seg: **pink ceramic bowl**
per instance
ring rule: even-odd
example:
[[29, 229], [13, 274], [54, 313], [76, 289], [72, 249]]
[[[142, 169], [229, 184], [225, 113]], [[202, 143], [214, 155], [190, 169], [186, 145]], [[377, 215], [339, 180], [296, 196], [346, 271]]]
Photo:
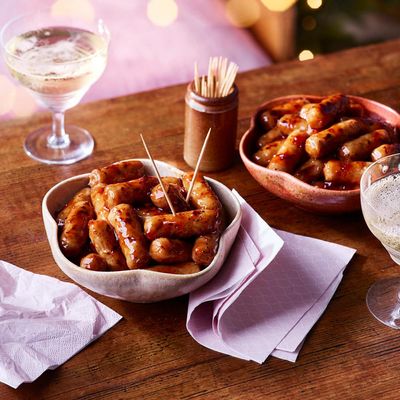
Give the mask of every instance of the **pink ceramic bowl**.
[[[291, 95], [289, 96], [279, 97], [264, 103], [258, 108], [251, 118], [250, 127], [241, 140], [239, 149], [241, 158], [249, 172], [258, 183], [270, 192], [283, 199], [293, 203], [297, 206], [306, 210], [319, 213], [334, 214], [356, 211], [360, 209], [360, 189], [348, 190], [334, 190], [317, 188], [306, 183], [285, 172], [271, 170], [255, 163], [251, 160], [251, 156], [256, 149], [255, 142], [260, 133], [256, 125], [256, 121], [258, 117], [262, 112], [279, 104], [299, 98], [305, 98], [311, 101], [320, 101], [323, 97], [308, 95]], [[364, 106], [372, 115], [376, 115], [381, 119], [394, 126], [400, 129], [400, 114], [389, 107], [382, 104], [365, 98], [354, 96], [348, 96]]]

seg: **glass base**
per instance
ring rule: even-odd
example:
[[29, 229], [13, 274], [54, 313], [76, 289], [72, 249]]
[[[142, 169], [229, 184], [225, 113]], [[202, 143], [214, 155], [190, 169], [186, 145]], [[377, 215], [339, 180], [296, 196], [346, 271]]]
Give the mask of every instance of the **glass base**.
[[400, 277], [398, 278], [392, 278], [380, 280], [374, 283], [369, 289], [367, 294], [366, 301], [369, 310], [376, 319], [388, 326], [395, 329], [400, 329]]
[[71, 125], [66, 125], [65, 130], [69, 138], [69, 144], [65, 146], [50, 145], [49, 140], [51, 133], [51, 127], [47, 127], [41, 128], [29, 134], [25, 141], [24, 146], [25, 151], [29, 156], [37, 161], [48, 164], [71, 164], [81, 160], [87, 157], [93, 152], [94, 146], [94, 140], [88, 131], [79, 127]]

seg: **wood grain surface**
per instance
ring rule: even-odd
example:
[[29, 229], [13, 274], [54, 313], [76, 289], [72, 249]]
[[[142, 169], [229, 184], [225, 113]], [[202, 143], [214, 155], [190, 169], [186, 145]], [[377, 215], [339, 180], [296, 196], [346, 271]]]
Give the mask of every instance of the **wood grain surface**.
[[[155, 304], [132, 304], [89, 293], [122, 315], [124, 319], [103, 336], [54, 371], [46, 371], [35, 383], [21, 385], [16, 391], [0, 383], [0, 399], [78, 399], [82, 400], [101, 399], [300, 399], [400, 399], [400, 333], [377, 322], [369, 313], [365, 304], [365, 296], [368, 288], [376, 279], [400, 275], [400, 270], [369, 231], [360, 213], [333, 217], [316, 215], [302, 211], [264, 191], [249, 175], [237, 156], [234, 166], [228, 170], [210, 175], [230, 187], [235, 187], [272, 227], [334, 242], [356, 248], [357, 254], [348, 267], [341, 285], [322, 317], [309, 334], [297, 362], [292, 363], [272, 358], [262, 365], [243, 361], [208, 350], [194, 341], [185, 329], [187, 296]], [[49, 113], [38, 114], [31, 118], [2, 122], [0, 126], [0, 258], [33, 272], [52, 276], [65, 281], [70, 281], [58, 268], [52, 258], [41, 218], [41, 200], [48, 189], [60, 180], [121, 159], [146, 156], [139, 137], [140, 132], [144, 133], [154, 157], [188, 171], [182, 157], [183, 147], [184, 85], [83, 105], [67, 112], [67, 122], [85, 127], [95, 136], [96, 149], [90, 158], [71, 166], [49, 166], [37, 163], [24, 154], [22, 143], [28, 132], [50, 122]], [[339, 92], [364, 96], [384, 103], [400, 110], [400, 41], [390, 41], [383, 44], [354, 49], [321, 57], [302, 63], [295, 61], [241, 74], [237, 81], [240, 91], [239, 130], [238, 140], [248, 127], [250, 115], [260, 103], [277, 96], [300, 93], [323, 95]]]

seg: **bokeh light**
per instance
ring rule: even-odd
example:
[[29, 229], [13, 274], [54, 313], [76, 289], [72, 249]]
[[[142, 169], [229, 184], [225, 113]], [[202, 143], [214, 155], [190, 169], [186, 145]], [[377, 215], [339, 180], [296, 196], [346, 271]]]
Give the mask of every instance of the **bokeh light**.
[[305, 16], [302, 20], [302, 25], [303, 29], [307, 31], [311, 31], [315, 29], [317, 25], [317, 22], [315, 18], [311, 16]]
[[14, 84], [4, 75], [0, 75], [0, 93], [2, 93], [2, 98], [0, 102], [0, 115], [2, 115], [6, 114], [12, 110], [15, 101], [16, 93], [16, 88]]
[[322, 0], [307, 0], [307, 4], [310, 8], [315, 9], [317, 9], [321, 7], [322, 5]]
[[150, 21], [155, 25], [165, 27], [170, 25], [177, 19], [178, 15], [178, 6], [174, 0], [149, 0], [147, 7], [147, 16]]
[[81, 19], [89, 22], [94, 21], [95, 17], [95, 10], [93, 6], [89, 0], [58, 0], [53, 3], [51, 9], [51, 13], [55, 16], [72, 17]]
[[260, 17], [260, 6], [257, 0], [228, 0], [225, 5], [225, 9], [227, 17], [232, 24], [238, 27], [244, 28], [249, 27], [255, 24]]
[[298, 57], [300, 61], [304, 61], [313, 59], [314, 58], [314, 54], [309, 50], [304, 50], [300, 52]]
[[270, 11], [281, 12], [282, 12], [287, 10], [295, 4], [297, 0], [261, 0], [264, 6], [270, 10]]
[[13, 113], [18, 117], [27, 117], [31, 115], [36, 111], [38, 107], [36, 102], [31, 93], [25, 87], [17, 86], [15, 92], [15, 99], [14, 104], [12, 108]]

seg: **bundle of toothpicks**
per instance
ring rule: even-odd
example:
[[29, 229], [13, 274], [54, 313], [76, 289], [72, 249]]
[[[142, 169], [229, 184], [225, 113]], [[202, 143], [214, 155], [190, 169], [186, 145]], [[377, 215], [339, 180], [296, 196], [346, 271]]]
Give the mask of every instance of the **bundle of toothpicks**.
[[216, 57], [209, 58], [208, 75], [199, 77], [197, 61], [195, 64], [194, 69], [194, 85], [196, 93], [204, 97], [214, 98], [227, 96], [231, 91], [239, 68], [238, 65], [233, 62], [228, 62], [228, 58]]

